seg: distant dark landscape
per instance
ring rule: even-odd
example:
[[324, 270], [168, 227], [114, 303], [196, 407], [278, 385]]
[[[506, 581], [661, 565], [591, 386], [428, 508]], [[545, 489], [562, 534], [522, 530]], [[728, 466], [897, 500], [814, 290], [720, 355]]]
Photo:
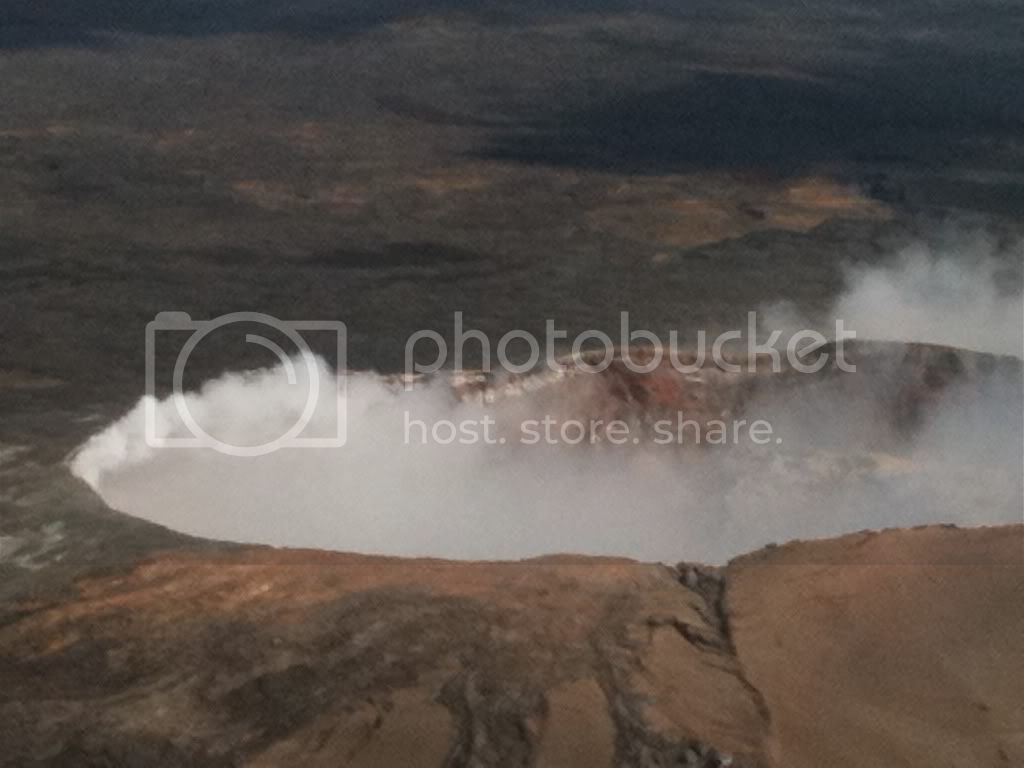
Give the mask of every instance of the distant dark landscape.
[[812, 312], [826, 306], [840, 284], [839, 265], [876, 259], [919, 237], [935, 237], [937, 221], [1014, 236], [1024, 208], [1024, 98], [1017, 67], [1022, 10], [1015, 3], [958, 4], [861, 2], [852, 4], [757, 3], [519, 3], [512, 10], [499, 3], [196, 3], [7, 3], [1, 13], [0, 246], [4, 252], [0, 334], [8, 367], [64, 379], [72, 367], [99, 392], [137, 391], [141, 337], [110, 330], [142, 325], [160, 309], [177, 308], [203, 318], [255, 304], [280, 317], [343, 316], [350, 325], [352, 364], [393, 371], [401, 362], [402, 340], [421, 326], [450, 331], [452, 307], [492, 334], [554, 316], [577, 328], [609, 326], [623, 309], [652, 328], [730, 327], [747, 310], [785, 298]]

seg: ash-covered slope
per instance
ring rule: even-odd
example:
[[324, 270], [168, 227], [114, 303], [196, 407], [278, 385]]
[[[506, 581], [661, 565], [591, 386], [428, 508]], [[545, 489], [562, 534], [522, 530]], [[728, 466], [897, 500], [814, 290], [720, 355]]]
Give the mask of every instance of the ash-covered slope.
[[3, 765], [322, 766], [853, 766], [1020, 765], [1024, 726], [1018, 700], [1024, 632], [1024, 527], [970, 531], [932, 528], [786, 546], [741, 559], [720, 572], [602, 559], [554, 558], [516, 563], [451, 563], [253, 549], [203, 555], [175, 551], [149, 559], [126, 571], [84, 579], [63, 599], [23, 606], [0, 629], [0, 715]]

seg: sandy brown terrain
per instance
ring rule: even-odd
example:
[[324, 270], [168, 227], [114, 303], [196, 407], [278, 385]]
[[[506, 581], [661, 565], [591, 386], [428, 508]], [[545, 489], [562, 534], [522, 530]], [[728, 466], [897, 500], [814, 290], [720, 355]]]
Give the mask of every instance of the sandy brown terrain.
[[967, 531], [938, 528], [850, 536], [832, 541], [789, 545], [740, 558], [721, 571], [610, 560], [555, 557], [521, 563], [451, 563], [249, 548], [209, 555], [170, 551], [113, 574], [79, 580], [64, 599], [24, 604], [0, 628], [4, 765], [311, 765], [770, 766], [1012, 766], [1024, 759], [1024, 718], [1019, 699], [1024, 641], [1024, 526]]
[[910, 531], [854, 535], [836, 541], [795, 545], [738, 559], [729, 568], [729, 619], [736, 648], [751, 683], [762, 692], [772, 717], [771, 753], [775, 764], [787, 766], [945, 765], [1012, 766], [1024, 762], [1024, 715], [1020, 695], [1024, 679], [1024, 617], [1019, 609], [1024, 597], [1024, 540], [1019, 529], [956, 530], [935, 528]]

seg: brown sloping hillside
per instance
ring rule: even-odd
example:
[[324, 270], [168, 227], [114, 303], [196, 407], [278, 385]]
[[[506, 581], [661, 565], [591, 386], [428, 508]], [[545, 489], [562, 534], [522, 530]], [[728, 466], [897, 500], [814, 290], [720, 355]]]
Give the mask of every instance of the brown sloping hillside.
[[248, 548], [163, 553], [125, 569], [80, 580], [60, 598], [25, 600], [0, 625], [0, 765], [207, 766], [787, 766], [1020, 766], [1024, 749], [1021, 698], [1024, 651], [1024, 527], [979, 530], [929, 529], [868, 534], [777, 548], [743, 558], [721, 571], [683, 565], [677, 569], [622, 560], [559, 557], [516, 563], [457, 563]]
[[771, 714], [773, 764], [794, 768], [886, 766], [1024, 766], [1024, 532], [1020, 529], [929, 529], [858, 534], [827, 542], [802, 543], [741, 558], [730, 566], [728, 601], [731, 633], [746, 674], [763, 696]]

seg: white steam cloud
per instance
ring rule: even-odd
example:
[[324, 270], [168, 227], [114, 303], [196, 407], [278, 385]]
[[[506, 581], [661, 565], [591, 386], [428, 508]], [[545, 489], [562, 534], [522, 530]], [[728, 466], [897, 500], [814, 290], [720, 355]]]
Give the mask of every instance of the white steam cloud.
[[1019, 272], [996, 259], [988, 248], [980, 246], [956, 254], [936, 253], [924, 246], [916, 246], [903, 252], [897, 261], [888, 267], [853, 269], [848, 274], [849, 289], [836, 304], [834, 314], [846, 321], [847, 326], [856, 330], [860, 338], [931, 343], [1024, 358], [1024, 315]]
[[[745, 404], [745, 417], [770, 421], [774, 431], [770, 443], [714, 446], [636, 444], [524, 445], [519, 438], [523, 418], [575, 416], [601, 404], [588, 400], [584, 382], [567, 380], [489, 404], [457, 398], [446, 381], [437, 381], [410, 392], [373, 374], [350, 374], [339, 398], [324, 398], [306, 433], [329, 434], [343, 417], [348, 441], [339, 449], [292, 448], [256, 458], [229, 457], [208, 449], [152, 449], [145, 438], [146, 402], [88, 442], [73, 460], [73, 470], [116, 508], [184, 532], [217, 539], [397, 555], [484, 559], [520, 558], [560, 552], [617, 555], [664, 561], [687, 559], [717, 562], [773, 541], [828, 536], [861, 529], [934, 523], [987, 524], [1021, 522], [1022, 412], [1019, 377], [1012, 375], [952, 385], [930, 401], [910, 439], [891, 426], [892, 391], [854, 386], [857, 374], [834, 384], [809, 386]], [[999, 267], [983, 258], [968, 269], [919, 249], [905, 254], [891, 267], [851, 272], [850, 289], [835, 306], [859, 337], [931, 342], [1020, 355], [1021, 295], [998, 286]], [[188, 409], [211, 434], [236, 445], [255, 445], [283, 433], [302, 411], [307, 389], [278, 370], [226, 375], [187, 398]], [[489, 415], [508, 444], [439, 445], [431, 439], [407, 441], [409, 420], [478, 424]], [[153, 404], [158, 437], [189, 437], [172, 400]], [[331, 392], [339, 382], [331, 371], [319, 370], [321, 392]]]

